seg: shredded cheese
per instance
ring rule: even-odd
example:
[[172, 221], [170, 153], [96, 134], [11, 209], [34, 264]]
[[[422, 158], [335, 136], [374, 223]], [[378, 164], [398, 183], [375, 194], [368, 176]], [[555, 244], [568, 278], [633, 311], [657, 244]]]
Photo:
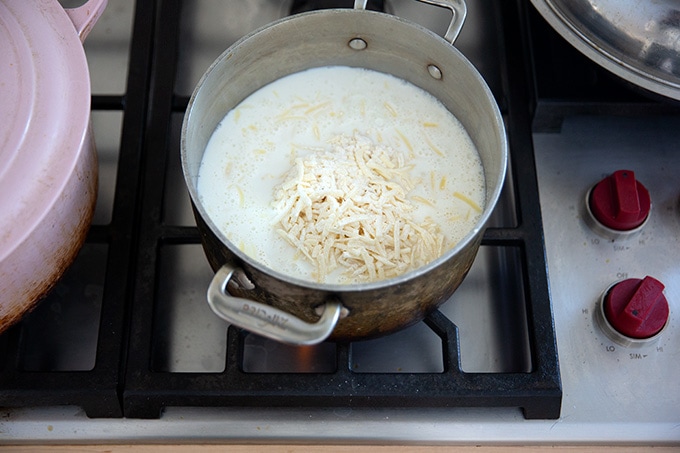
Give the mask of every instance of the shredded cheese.
[[331, 141], [331, 151], [318, 151], [297, 159], [281, 184], [274, 189], [274, 204], [277, 214], [273, 222], [278, 233], [297, 249], [299, 255], [310, 262], [314, 268], [313, 277], [319, 281], [338, 269], [347, 281], [373, 281], [397, 276], [426, 264], [443, 254], [446, 240], [439, 227], [431, 218], [416, 223], [413, 214], [416, 202], [432, 203], [419, 197], [408, 197], [415, 183], [408, 173], [413, 167], [404, 156], [389, 147], [377, 146], [368, 138], [355, 134], [334, 137]]
[[482, 213], [482, 208], [469, 197], [457, 191], [453, 192], [453, 196], [459, 199], [464, 202], [468, 205], [475, 211], [478, 213]]

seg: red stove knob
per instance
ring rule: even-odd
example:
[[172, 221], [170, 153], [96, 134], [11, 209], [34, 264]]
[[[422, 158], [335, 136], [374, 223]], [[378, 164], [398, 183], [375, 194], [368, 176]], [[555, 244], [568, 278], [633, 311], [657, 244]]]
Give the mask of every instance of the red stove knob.
[[648, 217], [651, 207], [651, 201], [649, 193], [642, 183], [636, 180], [634, 172], [629, 170], [619, 170], [597, 183], [591, 191], [587, 202], [594, 219], [609, 229], [619, 232], [625, 232], [634, 230], [642, 225]]
[[602, 311], [607, 325], [612, 329], [608, 333], [616, 335], [613, 340], [631, 339], [627, 345], [636, 340], [651, 340], [660, 333], [667, 323], [669, 318], [669, 305], [663, 293], [664, 285], [659, 281], [647, 275], [644, 279], [631, 278], [614, 284], [605, 294], [602, 301]]

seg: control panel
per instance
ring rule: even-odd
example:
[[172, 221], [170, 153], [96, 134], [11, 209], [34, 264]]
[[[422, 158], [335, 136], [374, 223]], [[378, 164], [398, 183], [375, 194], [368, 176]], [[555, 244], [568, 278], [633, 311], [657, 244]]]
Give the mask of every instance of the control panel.
[[[619, 344], [628, 347], [649, 345], [658, 340], [669, 319], [669, 305], [664, 293], [665, 285], [654, 277], [648, 275], [641, 278], [627, 278], [614, 283], [604, 291], [596, 309], [596, 319], [600, 327], [609, 338]], [[594, 232], [613, 242], [625, 240], [642, 232], [650, 217], [652, 206], [650, 193], [643, 183], [636, 179], [634, 171], [626, 169], [617, 170], [603, 178], [592, 187], [587, 193], [584, 204], [586, 223]]]
[[533, 134], [552, 302], [561, 372], [566, 397], [562, 416], [573, 416], [602, 421], [677, 421], [680, 392], [677, 380], [680, 372], [680, 207], [680, 117], [573, 116], [565, 118], [561, 131]]

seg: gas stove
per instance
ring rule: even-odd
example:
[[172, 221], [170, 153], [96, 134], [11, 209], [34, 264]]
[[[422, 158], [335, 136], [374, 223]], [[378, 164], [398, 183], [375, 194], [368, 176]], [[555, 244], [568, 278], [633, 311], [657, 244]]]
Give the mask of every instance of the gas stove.
[[[478, 68], [498, 102], [506, 124], [510, 146], [510, 165], [506, 185], [471, 271], [452, 298], [422, 323], [383, 338], [346, 344], [326, 343], [312, 347], [293, 347], [267, 340], [226, 325], [210, 311], [204, 296], [213, 274], [201, 248], [179, 162], [180, 127], [190, 94], [211, 62], [238, 38], [285, 15], [339, 2], [231, 1], [109, 0], [108, 8], [85, 42], [92, 80], [92, 121], [99, 154], [100, 188], [94, 222], [79, 258], [51, 294], [21, 323], [0, 337], [0, 443], [186, 442], [514, 444], [680, 444], [680, 333], [677, 329], [680, 292], [680, 151], [680, 108], [665, 100], [655, 99], [617, 79], [572, 49], [544, 22], [528, 1], [468, 1], [468, 17], [455, 46]], [[650, 340], [623, 342], [601, 313], [602, 297], [612, 283], [649, 276], [661, 282], [670, 313], [663, 331]], [[586, 207], [589, 190], [619, 170], [627, 170], [650, 192], [651, 207], [647, 222], [633, 234], [615, 234], [597, 227]], [[439, 8], [412, 0], [387, 0], [368, 4], [444, 34], [449, 19]]]

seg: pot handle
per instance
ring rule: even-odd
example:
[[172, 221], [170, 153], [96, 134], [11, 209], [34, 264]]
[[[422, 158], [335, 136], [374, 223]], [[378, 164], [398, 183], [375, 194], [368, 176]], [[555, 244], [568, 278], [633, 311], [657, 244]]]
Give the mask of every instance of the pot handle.
[[87, 36], [103, 12], [107, 5], [108, 0], [90, 0], [80, 6], [74, 8], [64, 9], [74, 25], [80, 39], [81, 43], [84, 42]]
[[[330, 299], [321, 307], [323, 311], [319, 320], [315, 323], [308, 323], [286, 312], [265, 304], [243, 298], [231, 296], [227, 291], [227, 286], [232, 279], [238, 282], [238, 274], [244, 274], [241, 269], [225, 264], [217, 272], [210, 283], [207, 293], [208, 304], [215, 314], [230, 323], [262, 336], [275, 340], [296, 345], [314, 345], [322, 342], [330, 335], [340, 318], [342, 306], [338, 300]], [[255, 288], [251, 285], [250, 289]]]
[[[465, 0], [419, 0], [417, 1], [449, 9], [452, 13], [452, 18], [448, 28], [443, 38], [453, 44], [460, 33], [467, 15], [467, 8]], [[366, 9], [368, 0], [354, 0], [354, 9]]]

